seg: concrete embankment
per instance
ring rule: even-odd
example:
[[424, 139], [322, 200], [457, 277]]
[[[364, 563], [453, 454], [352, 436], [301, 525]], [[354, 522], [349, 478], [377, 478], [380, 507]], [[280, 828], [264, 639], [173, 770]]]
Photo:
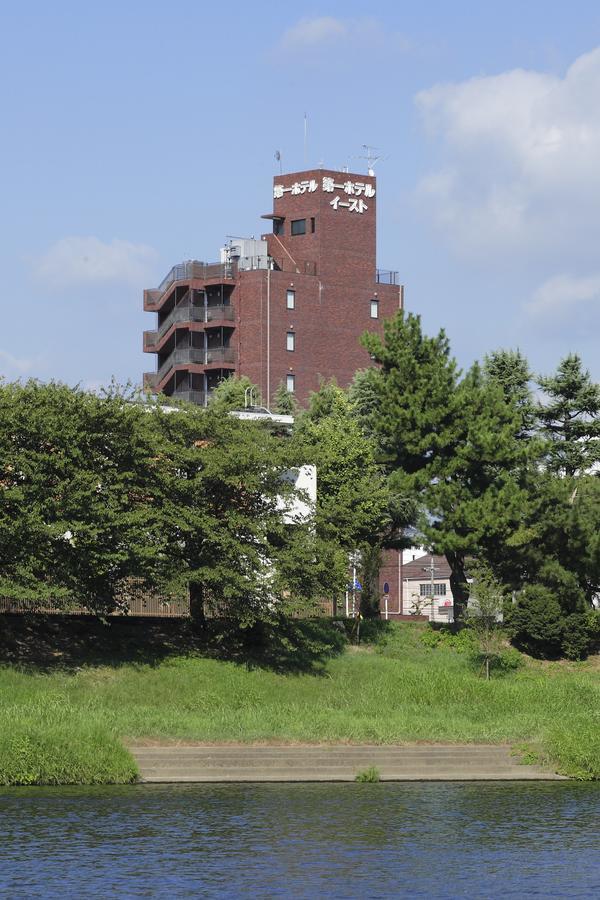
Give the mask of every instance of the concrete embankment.
[[405, 745], [399, 746], [339, 745], [303, 746], [170, 744], [172, 745], [138, 745], [128, 747], [137, 762], [143, 782], [253, 782], [354, 781], [357, 775], [372, 767], [376, 769], [381, 781], [427, 781], [450, 780], [463, 781], [496, 780], [556, 780], [562, 777], [540, 767], [522, 764], [507, 745]]

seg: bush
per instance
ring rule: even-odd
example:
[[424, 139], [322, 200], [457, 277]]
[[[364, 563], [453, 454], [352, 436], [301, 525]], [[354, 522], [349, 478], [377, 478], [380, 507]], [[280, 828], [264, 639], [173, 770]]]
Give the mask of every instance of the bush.
[[484, 670], [486, 658], [489, 660], [489, 670], [491, 675], [500, 676], [507, 675], [517, 670], [522, 667], [524, 663], [522, 655], [519, 651], [513, 648], [509, 648], [488, 656], [484, 653], [480, 651], [473, 651], [470, 655], [470, 660], [474, 669], [478, 671]]
[[589, 648], [590, 652], [596, 652], [600, 651], [600, 610], [596, 609], [587, 612], [586, 617], [590, 643]]
[[506, 625], [516, 645], [535, 656], [546, 658], [559, 657], [561, 652], [564, 627], [564, 619], [560, 605], [550, 590], [539, 584], [526, 585], [521, 593], [516, 605], [508, 608]]
[[459, 653], [472, 653], [476, 651], [477, 647], [477, 641], [476, 637], [470, 629], [464, 628], [456, 632], [448, 626], [443, 626], [439, 627], [434, 627], [430, 626], [424, 630], [421, 640], [424, 645], [431, 648], [447, 648], [452, 649]]
[[562, 650], [564, 655], [567, 659], [576, 660], [582, 659], [586, 657], [591, 647], [592, 640], [589, 617], [585, 614], [575, 613], [570, 615], [564, 620], [564, 624], [562, 644]]

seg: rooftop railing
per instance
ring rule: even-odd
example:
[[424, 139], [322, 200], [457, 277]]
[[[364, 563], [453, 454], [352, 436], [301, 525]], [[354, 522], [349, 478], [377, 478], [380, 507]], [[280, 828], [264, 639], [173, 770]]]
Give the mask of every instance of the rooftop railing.
[[173, 266], [157, 288], [144, 290], [144, 305], [147, 310], [157, 309], [171, 286], [177, 282], [191, 280], [209, 280], [230, 281], [236, 278], [238, 271], [247, 271], [273, 269], [298, 274], [317, 275], [317, 263], [309, 260], [296, 260], [283, 254], [279, 257], [262, 256], [239, 257], [225, 263], [206, 263], [195, 260], [186, 261]]
[[398, 275], [397, 271], [377, 269], [376, 272], [376, 283], [386, 284], [393, 285], [399, 285]]
[[194, 260], [174, 265], [156, 289], [144, 289], [144, 304], [146, 309], [151, 310], [159, 307], [165, 295], [173, 284], [177, 282], [195, 279], [200, 280], [210, 280], [229, 281], [235, 278], [237, 267], [234, 263], [207, 263]]

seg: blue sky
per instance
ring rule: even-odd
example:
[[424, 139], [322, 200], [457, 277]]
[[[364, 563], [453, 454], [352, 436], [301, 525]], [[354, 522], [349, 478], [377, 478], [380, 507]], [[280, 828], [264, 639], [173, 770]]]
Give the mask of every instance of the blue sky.
[[4, 138], [0, 144], [2, 311], [0, 374], [97, 386], [111, 379], [139, 381], [154, 359], [141, 353], [141, 331], [153, 326], [153, 316], [142, 313], [142, 288], [156, 285], [172, 264], [186, 258], [215, 259], [226, 235], [258, 234], [264, 227], [259, 214], [269, 211], [275, 150], [281, 150], [285, 170], [303, 169], [303, 115], [309, 114], [308, 163], [360, 168], [363, 143], [381, 148], [386, 159], [378, 164], [378, 265], [399, 270], [409, 309], [421, 313], [429, 333], [445, 327], [462, 366], [498, 347], [521, 347], [535, 371], [549, 373], [568, 351], [578, 351], [599, 380], [600, 277], [600, 6], [593, 2], [381, 2], [370, 9], [356, 2], [317, 4], [168, 2], [24, 2], [1, 7], [0, 104]]

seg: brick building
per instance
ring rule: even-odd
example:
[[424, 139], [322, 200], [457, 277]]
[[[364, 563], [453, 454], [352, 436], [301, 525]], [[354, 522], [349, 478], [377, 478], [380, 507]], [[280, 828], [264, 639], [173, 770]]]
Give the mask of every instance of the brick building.
[[157, 371], [144, 374], [144, 383], [154, 391], [204, 404], [220, 380], [232, 373], [247, 376], [260, 387], [264, 404], [270, 406], [276, 389], [282, 382], [303, 404], [322, 378], [335, 377], [341, 386], [349, 384], [356, 370], [368, 366], [371, 360], [358, 341], [365, 330], [381, 331], [383, 319], [393, 316], [404, 300], [396, 272], [376, 269], [376, 177], [321, 169], [277, 176], [273, 186], [273, 211], [261, 217], [271, 223], [271, 229], [259, 239], [233, 239], [221, 250], [219, 262], [188, 261], [174, 266], [158, 288], [144, 291], [144, 309], [157, 313], [157, 329], [144, 332], [143, 350], [157, 355]]

